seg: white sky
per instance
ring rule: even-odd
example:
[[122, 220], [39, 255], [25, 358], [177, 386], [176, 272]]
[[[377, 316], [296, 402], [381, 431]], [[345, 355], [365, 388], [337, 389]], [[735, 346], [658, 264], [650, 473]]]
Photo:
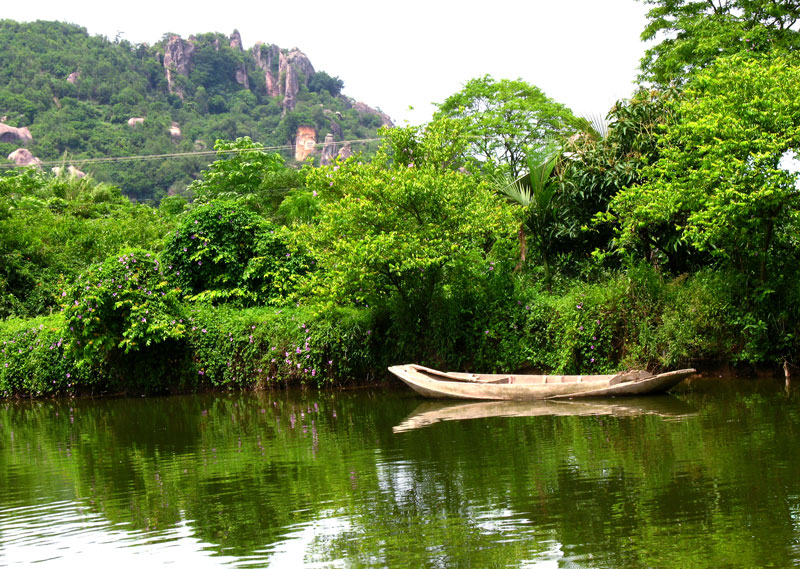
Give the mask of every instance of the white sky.
[[522, 79], [541, 88], [548, 96], [570, 107], [577, 115], [605, 114], [617, 99], [631, 96], [639, 61], [645, 48], [638, 38], [645, 25], [646, 6], [635, 0], [405, 0], [401, 2], [310, 0], [290, 2], [240, 0], [224, 2], [197, 1], [190, 3], [169, 1], [103, 2], [48, 0], [24, 2], [3, 2], [0, 18], [21, 21], [46, 20], [65, 21], [85, 27], [90, 34], [113, 38], [119, 33], [131, 43], [156, 43], [167, 31], [186, 37], [195, 33], [240, 31], [246, 50], [259, 40], [285, 48], [297, 47], [306, 53], [316, 70], [322, 70], [345, 81], [344, 94], [387, 112], [398, 125], [423, 123], [431, 119], [435, 104], [461, 89], [465, 81], [488, 73], [497, 79]]

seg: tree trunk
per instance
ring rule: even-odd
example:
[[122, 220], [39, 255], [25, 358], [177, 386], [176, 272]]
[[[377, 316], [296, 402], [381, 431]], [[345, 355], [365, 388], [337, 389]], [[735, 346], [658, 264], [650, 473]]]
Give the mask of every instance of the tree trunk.
[[768, 222], [766, 235], [765, 236], [760, 263], [760, 280], [762, 284], [766, 281], [766, 266], [768, 250], [771, 244], [774, 222], [772, 218]]
[[518, 233], [518, 238], [520, 249], [520, 258], [515, 268], [515, 272], [519, 272], [522, 268], [526, 261], [527, 253], [527, 242], [524, 224], [519, 227]]

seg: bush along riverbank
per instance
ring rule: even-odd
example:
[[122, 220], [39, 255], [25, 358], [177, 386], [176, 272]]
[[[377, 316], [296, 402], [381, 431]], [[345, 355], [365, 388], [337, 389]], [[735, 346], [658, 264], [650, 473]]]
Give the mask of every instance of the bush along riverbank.
[[[666, 280], [647, 266], [610, 276], [594, 284], [575, 282], [556, 292], [519, 281], [510, 294], [440, 316], [440, 327], [414, 331], [401, 329], [403, 319], [377, 309], [312, 306], [237, 308], [181, 303], [156, 276], [163, 277], [162, 263], [145, 251], [129, 251], [89, 274], [64, 293], [64, 312], [33, 319], [8, 319], [0, 324], [0, 397], [42, 397], [114, 394], [138, 395], [220, 389], [256, 389], [290, 386], [320, 387], [375, 383], [386, 379], [386, 365], [410, 360], [441, 367], [487, 371], [543, 370], [568, 373], [602, 373], [630, 367], [657, 369], [732, 363], [747, 367], [759, 363], [779, 371], [779, 362], [758, 361], [767, 346], [769, 325], [753, 326], [758, 314], [752, 310], [743, 317], [741, 291], [729, 275], [711, 272]], [[798, 315], [773, 315], [772, 324], [788, 328]], [[787, 335], [786, 354], [795, 348], [792, 335]]]
[[0, 326], [0, 397], [39, 397], [124, 394], [131, 395], [188, 392], [202, 390], [282, 387], [288, 385], [322, 387], [375, 379], [375, 359], [369, 313], [362, 311], [332, 310], [324, 315], [305, 309], [287, 309], [265, 308], [238, 310], [203, 307], [188, 310], [183, 320], [184, 332], [179, 336], [143, 343], [126, 351], [122, 348], [84, 350], [62, 314], [30, 320], [8, 320]]

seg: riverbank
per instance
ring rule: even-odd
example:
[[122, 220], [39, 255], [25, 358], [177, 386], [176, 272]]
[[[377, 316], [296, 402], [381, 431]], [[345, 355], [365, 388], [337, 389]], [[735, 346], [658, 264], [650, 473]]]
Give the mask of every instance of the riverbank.
[[767, 375], [782, 377], [784, 360], [792, 371], [791, 344], [785, 346], [785, 360], [775, 348], [756, 352], [757, 347], [769, 345], [767, 333], [740, 325], [758, 318], [755, 310], [745, 311], [724, 274], [710, 272], [666, 280], [650, 269], [614, 274], [593, 284], [575, 281], [551, 292], [535, 285], [514, 287], [514, 293], [472, 306], [440, 311], [440, 320], [427, 328], [413, 327], [388, 310], [318, 306], [259, 307], [242, 309], [196, 304], [182, 307], [181, 335], [150, 342], [125, 351], [120, 343], [87, 349], [85, 336], [78, 336], [62, 312], [29, 320], [8, 319], [0, 323], [0, 397], [50, 397], [117, 394], [144, 395], [226, 389], [256, 389], [287, 386], [326, 387], [377, 383], [387, 378], [386, 366], [411, 360], [440, 368], [488, 371], [529, 370], [562, 373], [604, 373], [626, 368], [663, 369], [694, 366], [704, 375]]

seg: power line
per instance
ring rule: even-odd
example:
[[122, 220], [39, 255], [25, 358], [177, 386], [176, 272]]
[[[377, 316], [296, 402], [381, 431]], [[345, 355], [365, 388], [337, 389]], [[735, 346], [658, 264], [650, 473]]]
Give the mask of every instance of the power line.
[[[222, 150], [206, 150], [176, 153], [107, 157], [43, 161], [36, 165], [44, 167], [69, 165], [77, 165], [117, 162], [126, 162], [156, 160], [171, 158], [181, 158], [220, 155], [229, 153], [252, 152], [272, 152], [284, 150], [293, 150], [296, 145], [281, 145], [277, 146], [254, 148], [237, 148]], [[356, 139], [334, 142], [338, 145], [365, 143], [380, 141], [384, 137]], [[0, 164], [0, 169], [19, 167], [16, 163]], [[325, 143], [314, 143], [313, 148], [324, 147]]]

